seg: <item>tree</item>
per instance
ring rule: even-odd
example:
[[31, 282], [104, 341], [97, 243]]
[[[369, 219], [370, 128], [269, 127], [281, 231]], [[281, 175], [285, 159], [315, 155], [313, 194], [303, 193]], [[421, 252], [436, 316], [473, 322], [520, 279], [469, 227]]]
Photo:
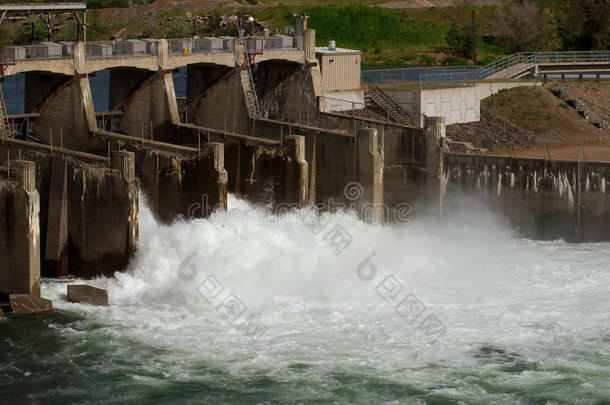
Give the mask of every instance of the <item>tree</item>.
[[454, 23], [446, 35], [445, 39], [449, 47], [456, 49], [460, 54], [462, 56], [468, 58], [472, 57], [473, 43], [472, 26], [470, 25], [459, 27]]
[[555, 16], [549, 8], [538, 9], [533, 2], [525, 0], [526, 1], [515, 1], [508, 5], [502, 8], [496, 16], [496, 25], [498, 35], [506, 45], [514, 51], [533, 51], [554, 50], [561, 49], [562, 45], [562, 41], [559, 35], [557, 20]]

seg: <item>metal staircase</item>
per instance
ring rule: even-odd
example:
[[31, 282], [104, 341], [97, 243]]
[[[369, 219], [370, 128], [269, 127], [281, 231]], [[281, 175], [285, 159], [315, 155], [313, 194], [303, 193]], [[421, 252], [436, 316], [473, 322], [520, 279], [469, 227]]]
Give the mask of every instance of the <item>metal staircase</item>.
[[400, 124], [407, 125], [413, 125], [412, 117], [405, 111], [389, 96], [375, 85], [369, 83], [368, 88], [364, 89], [365, 99], [365, 104], [368, 105], [374, 104], [381, 109], [394, 121]]
[[241, 49], [241, 58], [240, 71], [241, 81], [249, 114], [251, 118], [259, 118], [261, 115], [257, 93], [251, 68], [252, 63], [251, 54], [249, 51], [247, 42], [245, 38], [240, 37], [239, 42]]

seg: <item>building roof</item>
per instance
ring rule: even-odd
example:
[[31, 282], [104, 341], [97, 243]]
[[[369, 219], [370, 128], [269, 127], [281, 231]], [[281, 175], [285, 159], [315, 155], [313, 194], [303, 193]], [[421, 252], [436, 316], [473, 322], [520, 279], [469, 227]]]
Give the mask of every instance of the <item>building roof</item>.
[[339, 48], [337, 47], [336, 49], [332, 50], [327, 47], [317, 47], [315, 48], [316, 54], [360, 54], [359, 50], [348, 49], [344, 48]]

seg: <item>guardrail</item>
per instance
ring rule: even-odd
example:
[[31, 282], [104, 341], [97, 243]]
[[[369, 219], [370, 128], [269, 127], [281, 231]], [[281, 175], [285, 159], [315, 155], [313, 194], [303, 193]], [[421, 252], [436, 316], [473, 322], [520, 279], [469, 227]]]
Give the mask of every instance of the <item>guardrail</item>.
[[524, 52], [511, 55], [485, 66], [426, 67], [408, 68], [385, 69], [363, 70], [361, 74], [363, 83], [368, 81], [378, 84], [393, 82], [421, 82], [423, 87], [431, 86], [433, 82], [439, 83], [448, 82], [460, 82], [466, 85], [469, 80], [484, 80], [499, 72], [506, 71], [505, 77], [509, 78], [528, 69], [537, 64], [568, 63], [583, 63], [610, 62], [610, 50], [602, 51], [568, 51], [546, 52]]
[[524, 65], [559, 63], [583, 63], [610, 62], [610, 51], [606, 50], [602, 51], [567, 51], [545, 52], [533, 52], [517, 53], [504, 58], [485, 66], [481, 70], [481, 77], [486, 78], [504, 70], [507, 70], [507, 77], [514, 73], [517, 66]]
[[426, 67], [406, 68], [386, 69], [362, 70], [361, 75], [363, 82], [369, 82], [378, 84], [390, 81], [399, 81], [397, 82], [408, 81], [417, 82], [421, 80], [425, 81], [428, 76], [435, 76], [433, 80], [438, 80], [442, 75], [446, 75], [448, 80], [458, 79], [465, 75], [472, 76], [474, 71], [478, 72], [481, 68], [472, 66], [451, 66], [447, 67]]
[[195, 39], [191, 38], [168, 39], [168, 54], [174, 56], [178, 55], [201, 54], [228, 53], [233, 52], [233, 46], [234, 38], [230, 37], [215, 38], [210, 37], [206, 38], [199, 38]]
[[116, 58], [153, 56], [157, 54], [157, 40], [151, 40], [140, 40], [114, 41], [103, 41], [87, 42], [85, 45], [85, 59], [91, 59]]
[[72, 52], [72, 43], [67, 44], [56, 43], [52, 44], [44, 44], [24, 46], [14, 46], [15, 58], [15, 62], [30, 60], [43, 60], [56, 59], [71, 58]]
[[[93, 59], [155, 56], [158, 52], [158, 39], [143, 39], [141, 40], [107, 41], [85, 42], [85, 59]], [[16, 62], [30, 60], [69, 59], [73, 57], [74, 42], [49, 42], [33, 45], [9, 47], [0, 47], [0, 65], [7, 65], [2, 63], [2, 58], [7, 59], [9, 51], [11, 53], [12, 65]], [[205, 38], [196, 38], [168, 39], [168, 53], [174, 56], [179, 55], [225, 53], [233, 53], [235, 37], [207, 37]], [[251, 37], [255, 44], [260, 39], [261, 52], [266, 51], [303, 49], [303, 37], [295, 37], [277, 36], [264, 38]]]

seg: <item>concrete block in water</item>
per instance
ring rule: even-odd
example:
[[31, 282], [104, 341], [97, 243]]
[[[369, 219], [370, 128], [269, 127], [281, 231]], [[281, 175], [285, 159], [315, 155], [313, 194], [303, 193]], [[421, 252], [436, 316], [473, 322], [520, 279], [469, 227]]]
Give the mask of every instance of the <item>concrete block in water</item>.
[[38, 313], [46, 313], [53, 310], [52, 301], [41, 297], [37, 295], [27, 294], [9, 294], [9, 302], [11, 310], [16, 313], [27, 313], [31, 314]]
[[97, 288], [87, 285], [68, 285], [67, 290], [68, 300], [73, 303], [85, 303], [93, 305], [104, 306], [108, 306], [108, 294], [106, 290]]

